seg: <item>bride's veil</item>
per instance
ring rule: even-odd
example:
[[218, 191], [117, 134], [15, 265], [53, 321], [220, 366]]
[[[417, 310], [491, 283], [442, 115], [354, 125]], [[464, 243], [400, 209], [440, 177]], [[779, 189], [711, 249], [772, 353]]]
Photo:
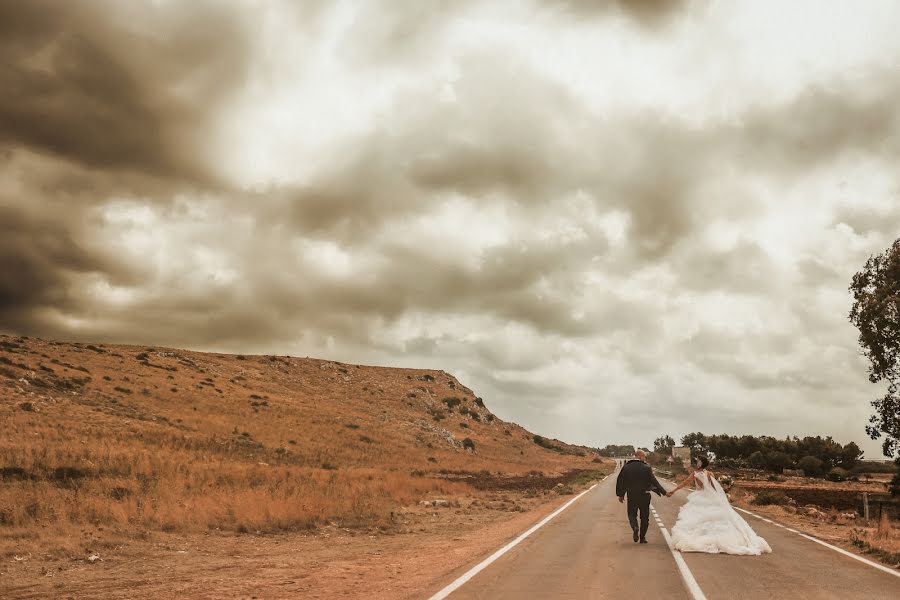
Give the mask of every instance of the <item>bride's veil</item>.
[[704, 476], [701, 481], [703, 489], [708, 495], [725, 504], [730, 505], [730, 502], [725, 491], [715, 477], [712, 476], [708, 471], [704, 470]]

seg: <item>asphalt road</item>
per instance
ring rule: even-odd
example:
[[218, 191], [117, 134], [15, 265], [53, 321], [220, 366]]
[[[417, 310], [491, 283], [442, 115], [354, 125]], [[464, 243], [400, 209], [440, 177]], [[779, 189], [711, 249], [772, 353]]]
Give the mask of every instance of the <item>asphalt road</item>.
[[[614, 474], [448, 594], [439, 592], [434, 596], [455, 599], [614, 599], [686, 599], [690, 600], [793, 599], [811, 600], [900, 599], [900, 578], [828, 548], [775, 524], [741, 514], [770, 545], [774, 553], [756, 557], [671, 552], [662, 529], [652, 517], [646, 546], [633, 543], [624, 508], [615, 497]], [[669, 532], [688, 493], [684, 491], [671, 498], [653, 498], [654, 512]], [[447, 584], [464, 575], [471, 565], [457, 572]], [[692, 589], [689, 579], [697, 584]]]

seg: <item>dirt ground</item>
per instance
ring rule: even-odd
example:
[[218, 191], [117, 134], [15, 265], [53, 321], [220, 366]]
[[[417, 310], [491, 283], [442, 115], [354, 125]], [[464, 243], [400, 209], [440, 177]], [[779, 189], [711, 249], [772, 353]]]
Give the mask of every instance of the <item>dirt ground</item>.
[[122, 538], [117, 545], [99, 550], [103, 539], [112, 540], [113, 532], [88, 532], [77, 556], [49, 557], [33, 552], [4, 559], [0, 566], [0, 597], [5, 598], [267, 598], [419, 598], [428, 590], [436, 590], [450, 573], [495, 549], [572, 497], [549, 491], [528, 493], [484, 491], [467, 497], [447, 498], [448, 506], [407, 505], [395, 513], [395, 526], [388, 530], [355, 531], [327, 525], [314, 534], [244, 535], [217, 533], [182, 535], [150, 532], [145, 539]]
[[[756, 489], [740, 487], [741, 480], [729, 494], [734, 505], [752, 512], [852, 552], [865, 555], [872, 560], [880, 561], [887, 566], [900, 568], [900, 524], [895, 520], [888, 521], [888, 527], [879, 529], [879, 524], [874, 518], [867, 521], [854, 510], [844, 510], [808, 504], [793, 503], [786, 505], [758, 505], [753, 503]], [[829, 492], [870, 491], [878, 485], [869, 485], [852, 482], [833, 483], [816, 480], [809, 483], [808, 487], [820, 494]], [[759, 487], [762, 489], [778, 489], [787, 486], [803, 486], [803, 482], [798, 478], [793, 481]]]

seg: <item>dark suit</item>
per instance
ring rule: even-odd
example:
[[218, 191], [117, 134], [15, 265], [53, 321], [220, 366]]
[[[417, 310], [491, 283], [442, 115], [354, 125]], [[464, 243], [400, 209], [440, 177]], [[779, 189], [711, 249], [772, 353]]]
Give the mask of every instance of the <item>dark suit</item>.
[[640, 524], [639, 533], [640, 539], [644, 539], [649, 526], [650, 492], [654, 492], [660, 495], [665, 495], [666, 491], [653, 475], [652, 469], [647, 463], [634, 459], [627, 462], [620, 471], [616, 483], [616, 495], [621, 498], [627, 495], [627, 510], [629, 522], [634, 531], [638, 531], [638, 513], [640, 513]]

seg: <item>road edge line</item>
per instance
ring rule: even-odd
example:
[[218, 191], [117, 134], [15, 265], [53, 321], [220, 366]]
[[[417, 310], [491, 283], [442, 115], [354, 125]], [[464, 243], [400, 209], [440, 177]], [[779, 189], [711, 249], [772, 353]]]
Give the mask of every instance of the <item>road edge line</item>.
[[[684, 584], [694, 600], [708, 600], [693, 575], [680, 552], [675, 549], [670, 536], [665, 526], [660, 524], [659, 527], [665, 541], [675, 561], [681, 575]], [[661, 521], [654, 507], [652, 509], [653, 514]]]
[[476, 575], [525, 539], [549, 522], [583, 496], [594, 489], [608, 477], [607, 475], [599, 482], [575, 496], [559, 508], [510, 542], [470, 569], [451, 583], [429, 598], [429, 600], [442, 600], [448, 596], [470, 580]]
[[[877, 563], [864, 557], [846, 550], [804, 533], [788, 527], [784, 526], [785, 529], [794, 533], [802, 537], [840, 553], [870, 566], [897, 577], [900, 577], [900, 571], [895, 570], [883, 565]], [[745, 509], [734, 506], [735, 509], [762, 520], [768, 520], [763, 517]], [[768, 521], [773, 524], [778, 525], [775, 521]]]

